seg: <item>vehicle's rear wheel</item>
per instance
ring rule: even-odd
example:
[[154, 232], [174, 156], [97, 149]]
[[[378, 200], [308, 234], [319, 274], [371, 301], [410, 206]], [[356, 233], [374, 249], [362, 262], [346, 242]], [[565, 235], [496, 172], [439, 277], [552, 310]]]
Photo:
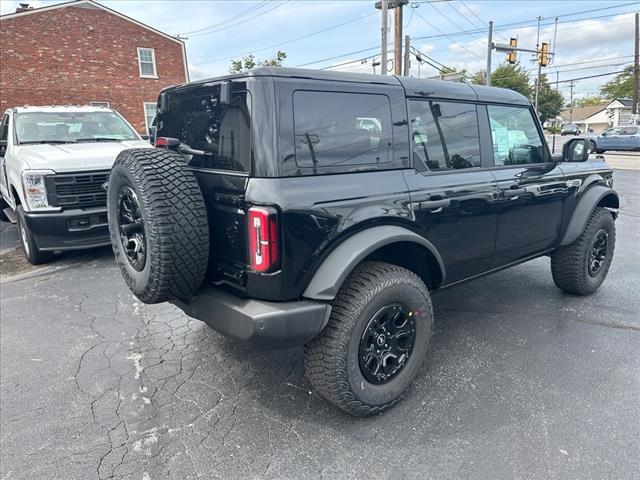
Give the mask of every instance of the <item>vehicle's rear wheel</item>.
[[307, 377], [318, 392], [335, 405], [354, 416], [365, 416], [379, 413], [394, 405], [416, 377], [424, 362], [432, 333], [433, 311], [429, 292], [421, 279], [411, 272], [400, 267], [380, 262], [364, 262], [350, 274], [332, 304], [332, 312], [327, 326], [321, 336], [305, 346], [305, 369]]
[[599, 207], [594, 210], [583, 232], [572, 244], [559, 248], [552, 253], [551, 258], [552, 277], [557, 287], [567, 292], [579, 295], [587, 295], [596, 291], [604, 281], [612, 261], [615, 244], [615, 225], [612, 214], [606, 209]]
[[26, 224], [24, 217], [24, 212], [23, 208], [20, 204], [16, 210], [17, 223], [19, 234], [26, 259], [32, 264], [35, 265], [43, 264], [52, 261], [54, 255], [52, 251], [41, 251], [38, 247], [34, 236]]
[[201, 286], [207, 269], [209, 250], [209, 232], [205, 206], [201, 191], [193, 173], [179, 154], [170, 151], [152, 148], [123, 150], [118, 156], [110, 173], [108, 191], [108, 213], [110, 236], [116, 261], [128, 286], [139, 299], [146, 303], [158, 303], [174, 298], [186, 300]]

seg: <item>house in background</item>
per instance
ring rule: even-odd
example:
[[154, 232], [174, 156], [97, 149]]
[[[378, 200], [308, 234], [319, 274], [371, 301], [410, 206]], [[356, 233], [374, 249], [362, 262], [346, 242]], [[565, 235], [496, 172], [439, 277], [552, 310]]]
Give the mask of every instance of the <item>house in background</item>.
[[604, 103], [600, 105], [583, 107], [575, 107], [562, 111], [556, 119], [559, 125], [570, 123], [578, 125], [583, 133], [587, 133], [590, 127], [596, 133], [600, 133], [606, 128], [626, 125], [630, 125], [634, 123], [633, 115], [631, 109], [632, 103], [632, 99], [614, 99], [608, 103]]
[[629, 125], [634, 123], [633, 119], [632, 108], [633, 100], [631, 99], [618, 98], [610, 102], [606, 107], [609, 116], [611, 121], [611, 126]]
[[599, 133], [610, 126], [610, 121], [605, 104], [582, 107], [575, 107], [562, 111], [559, 116], [561, 120], [560, 124], [572, 123], [578, 125], [583, 133], [588, 132], [590, 127], [595, 133]]
[[188, 74], [184, 42], [91, 0], [76, 0], [70, 2], [34, 9], [23, 3], [17, 11], [0, 17], [0, 113], [10, 107], [26, 105], [52, 105], [81, 104], [104, 105], [119, 111], [140, 133], [146, 133], [156, 113], [157, 96], [162, 88], [188, 81]]

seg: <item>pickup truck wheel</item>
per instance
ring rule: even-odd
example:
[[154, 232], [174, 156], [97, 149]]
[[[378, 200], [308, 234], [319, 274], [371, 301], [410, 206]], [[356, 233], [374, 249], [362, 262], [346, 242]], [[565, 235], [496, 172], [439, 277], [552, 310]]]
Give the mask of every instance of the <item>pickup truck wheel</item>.
[[572, 244], [556, 249], [551, 256], [551, 266], [554, 283], [561, 289], [567, 292], [579, 295], [587, 295], [596, 291], [604, 281], [612, 261], [615, 244], [615, 226], [613, 218], [610, 212], [604, 208], [599, 207], [594, 210], [583, 232]]
[[16, 210], [17, 223], [19, 234], [26, 259], [33, 265], [38, 265], [51, 262], [53, 258], [53, 252], [49, 251], [43, 251], [38, 248], [34, 237], [32, 233], [29, 229], [24, 219], [24, 212], [23, 208], [20, 204]]
[[109, 177], [107, 201], [110, 236], [116, 261], [128, 286], [139, 299], [146, 303], [159, 303], [175, 298], [186, 301], [201, 286], [207, 269], [209, 250], [209, 231], [205, 206], [201, 191], [194, 175], [180, 155], [171, 151], [151, 148], [123, 150], [117, 157]]
[[363, 262], [348, 277], [332, 304], [332, 312], [326, 328], [318, 338], [306, 345], [304, 358], [306, 375], [316, 390], [328, 400], [351, 415], [366, 416], [379, 413], [394, 405], [417, 376], [425, 360], [432, 332], [433, 312], [429, 291], [419, 277], [412, 272], [397, 266], [380, 262]]

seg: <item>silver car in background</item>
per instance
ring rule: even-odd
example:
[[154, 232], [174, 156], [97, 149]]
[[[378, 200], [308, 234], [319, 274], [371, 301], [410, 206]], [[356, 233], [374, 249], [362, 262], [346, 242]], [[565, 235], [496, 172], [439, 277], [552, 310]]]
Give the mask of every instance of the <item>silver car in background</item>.
[[606, 130], [599, 135], [595, 136], [589, 138], [590, 146], [590, 151], [600, 154], [608, 150], [623, 151], [640, 151], [640, 126], [630, 125], [611, 128]]

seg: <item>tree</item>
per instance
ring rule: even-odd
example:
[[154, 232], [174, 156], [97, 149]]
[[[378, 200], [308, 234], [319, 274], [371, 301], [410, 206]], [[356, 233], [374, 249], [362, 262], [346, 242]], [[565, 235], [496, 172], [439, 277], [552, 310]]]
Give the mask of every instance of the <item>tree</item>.
[[266, 66], [273, 66], [280, 67], [287, 56], [285, 52], [278, 50], [273, 58], [264, 60], [259, 60], [252, 54], [247, 55], [240, 59], [236, 60], [232, 60], [229, 70], [230, 73], [239, 73], [255, 67], [259, 65]]
[[516, 91], [527, 97], [531, 97], [533, 90], [529, 82], [529, 76], [525, 69], [518, 63], [514, 64], [501, 64], [491, 75], [491, 82], [492, 86], [506, 88]]
[[619, 74], [613, 79], [602, 86], [599, 93], [606, 98], [612, 100], [616, 98], [633, 98], [633, 83], [634, 65], [629, 65], [625, 67], [623, 72]]
[[[546, 74], [542, 74], [540, 77], [540, 84], [538, 96], [538, 108], [540, 119], [543, 122], [550, 119], [553, 119], [562, 111], [564, 103], [564, 98], [559, 92], [552, 88], [548, 81]], [[535, 96], [535, 90], [531, 95]]]
[[474, 74], [469, 77], [469, 82], [476, 85], [485, 85], [486, 83], [486, 70], [480, 70]]
[[583, 107], [600, 105], [606, 102], [605, 98], [595, 95], [597, 96], [589, 96], [577, 99], [574, 102], [574, 106], [579, 107]]

